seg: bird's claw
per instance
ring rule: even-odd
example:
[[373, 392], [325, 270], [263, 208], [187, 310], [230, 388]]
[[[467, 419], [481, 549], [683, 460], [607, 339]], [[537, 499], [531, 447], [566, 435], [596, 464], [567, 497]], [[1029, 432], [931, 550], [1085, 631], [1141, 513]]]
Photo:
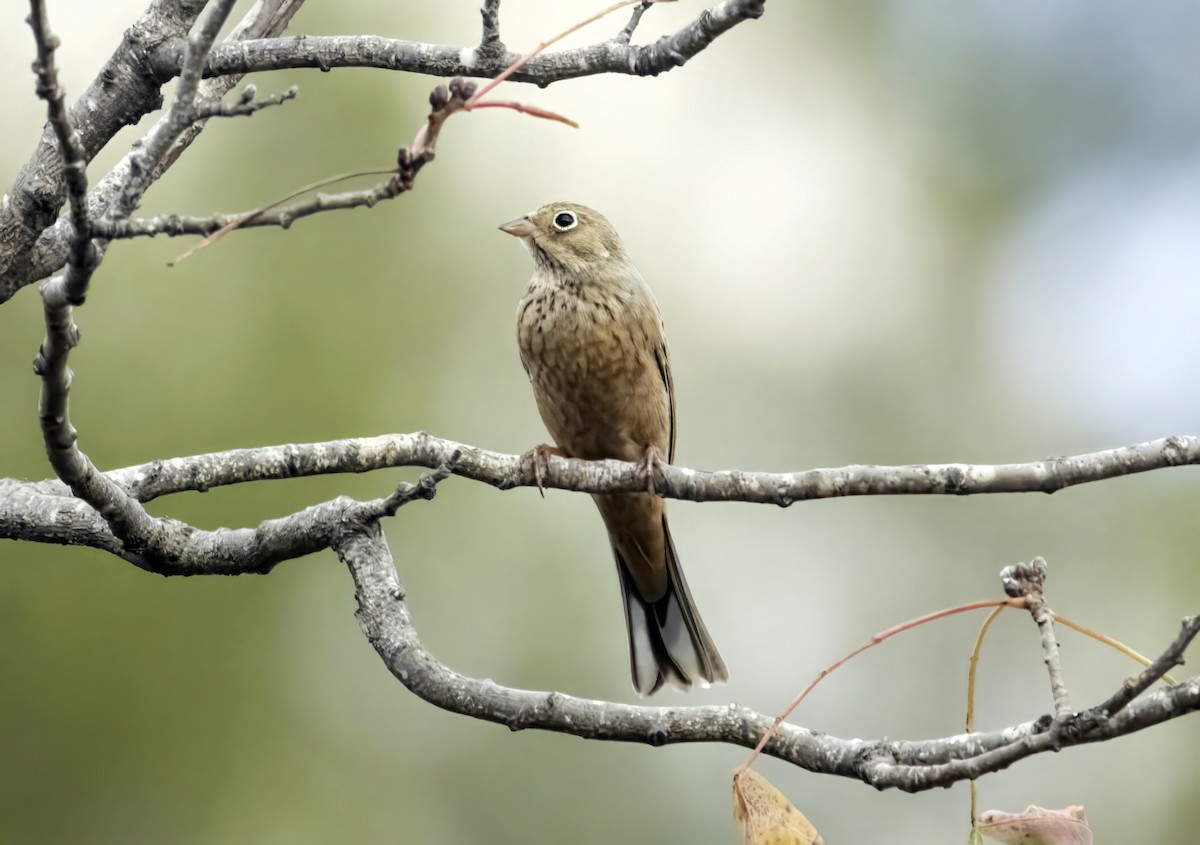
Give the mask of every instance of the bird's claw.
[[656, 484], [657, 480], [665, 480], [665, 475], [662, 468], [664, 463], [661, 451], [655, 446], [651, 445], [647, 447], [642, 457], [636, 465], [636, 473], [638, 477], [645, 479], [646, 492], [653, 495], [657, 495]]
[[561, 454], [560, 450], [543, 443], [532, 448], [521, 456], [521, 469], [524, 483], [534, 482], [540, 494], [544, 499], [544, 482], [549, 473], [548, 457], [553, 454]]

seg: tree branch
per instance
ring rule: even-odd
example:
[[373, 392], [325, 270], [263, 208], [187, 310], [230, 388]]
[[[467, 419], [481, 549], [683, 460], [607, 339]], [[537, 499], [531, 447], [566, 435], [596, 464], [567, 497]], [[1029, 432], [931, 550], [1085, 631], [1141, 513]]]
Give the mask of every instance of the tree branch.
[[635, 6], [628, 23], [616, 37], [617, 41], [624, 44], [629, 44], [635, 31], [640, 23], [642, 16], [652, 3], [643, 2]]
[[1044, 661], [1048, 671], [1056, 718], [1061, 720], [1071, 716], [1072, 710], [1065, 682], [1057, 639], [1054, 631], [1052, 615], [1046, 605], [1044, 595], [1044, 585], [1047, 574], [1047, 566], [1044, 558], [1036, 557], [1027, 564], [1023, 563], [1006, 566], [1001, 573], [1002, 585], [1007, 595], [1014, 598], [1023, 598], [1032, 617], [1038, 627], [1044, 655]]
[[256, 100], [257, 89], [253, 84], [246, 86], [236, 103], [225, 104], [219, 100], [198, 105], [196, 109], [197, 120], [205, 120], [215, 117], [231, 117], [250, 116], [266, 108], [280, 105], [297, 97], [299, 92], [298, 86], [292, 86], [283, 93]]
[[[521, 690], [463, 676], [440, 663], [422, 644], [412, 623], [390, 551], [377, 525], [359, 525], [334, 538], [334, 549], [349, 568], [356, 586], [357, 616], [366, 636], [393, 675], [420, 699], [451, 712], [505, 725], [511, 730], [539, 729], [590, 739], [639, 743], [657, 747], [677, 743], [718, 741], [752, 749], [774, 722], [772, 718], [741, 706], [647, 707], [583, 699], [555, 692]], [[1074, 716], [1057, 723], [1047, 717], [999, 731], [916, 742], [841, 739], [783, 722], [763, 752], [809, 771], [858, 779], [878, 788], [897, 788], [914, 793], [995, 772], [1030, 755], [1131, 733], [1200, 708], [1200, 677], [1186, 682], [1151, 694], [1109, 721]]]
[[[204, 73], [209, 76], [295, 68], [317, 68], [323, 70], [347, 67], [368, 67], [441, 76], [495, 77], [519, 58], [517, 54], [364, 35], [360, 36], [306, 36], [248, 41], [236, 46], [218, 46], [210, 56]], [[633, 46], [618, 37], [591, 46], [538, 55], [509, 78], [544, 86], [564, 80], [605, 73], [655, 76], [684, 64], [740, 22], [761, 17], [766, 0], [723, 0], [705, 11], [680, 30], [649, 45]], [[153, 57], [154, 72], [163, 78], [179, 73], [183, 60], [183, 42], [177, 39], [160, 45]]]
[[[98, 252], [90, 250], [91, 226], [86, 205], [86, 171], [80, 146], [58, 92], [52, 61], [53, 43], [46, 24], [43, 0], [33, 0], [31, 20], [39, 48], [39, 92], [48, 101], [51, 121], [61, 142], [69, 182], [73, 224], [71, 258], [66, 275], [47, 281], [41, 289], [46, 333], [33, 367], [42, 381], [39, 405], [39, 416], [47, 455], [56, 474], [76, 496], [91, 505], [108, 524], [123, 547], [123, 556], [141, 566], [151, 559], [170, 562], [178, 559], [181, 547], [195, 538], [187, 527], [173, 521], [155, 519], [132, 497], [101, 473], [77, 445], [77, 432], [70, 422], [68, 401], [72, 375], [67, 365], [70, 351], [79, 343], [79, 331], [73, 320], [73, 308], [84, 301], [92, 271], [98, 262]], [[184, 126], [194, 120], [194, 104], [204, 59], [235, 0], [218, 0], [200, 31], [190, 41], [187, 63], [163, 131], [149, 138], [131, 174], [150, 175]], [[132, 207], [152, 180], [132, 179], [121, 199]]]
[[[89, 196], [89, 208], [102, 233], [119, 232], [121, 237], [176, 232], [181, 226], [188, 235], [215, 231], [214, 218], [179, 218], [183, 224], [124, 224], [145, 189], [171, 166], [201, 131], [221, 99], [247, 72], [284, 68], [378, 67], [441, 76], [496, 76], [517, 57], [490, 40], [490, 9], [499, 5], [487, 0], [481, 10], [485, 23], [484, 43], [474, 49], [364, 36], [277, 38], [304, 0], [259, 0], [237, 29], [211, 50], [202, 75], [213, 78], [200, 85], [192, 121], [180, 130], [166, 115], [148, 133], [147, 139], [174, 137], [165, 154], [144, 159], [144, 150], [136, 148], [99, 181]], [[89, 157], [104, 146], [123, 125], [132, 124], [161, 104], [160, 85], [182, 72], [189, 49], [185, 35], [205, 4], [202, 0], [157, 0], [127, 34], [126, 39], [81, 101], [96, 108], [71, 110]], [[618, 36], [590, 47], [538, 56], [510, 78], [540, 85], [600, 73], [656, 75], [685, 63], [738, 23], [762, 16], [766, 0], [722, 0], [675, 33], [649, 45], [631, 46]], [[63, 200], [62, 179], [46, 179], [48, 135], [9, 193], [14, 201], [0, 210], [0, 304], [22, 288], [62, 267], [70, 244], [71, 228], [66, 218], [56, 219]], [[138, 90], [114, 99], [113, 79], [137, 81]], [[260, 225], [284, 225], [296, 216], [282, 217]], [[120, 122], [108, 120], [115, 112]]]
[[506, 49], [500, 38], [499, 12], [500, 0], [485, 0], [481, 8], [482, 26], [482, 36], [479, 48], [480, 55], [492, 57], [502, 56], [506, 53]]
[[[166, 80], [157, 78], [145, 64], [156, 43], [186, 35], [205, 5], [204, 0], [154, 0], [147, 12], [126, 33], [124, 41], [70, 113], [89, 159], [125, 125], [137, 123], [141, 117], [162, 106], [161, 87]], [[65, 195], [52, 130], [48, 127], [37, 149], [6, 196], [9, 203], [0, 205], [0, 305], [23, 287], [54, 272], [66, 262], [74, 230], [68, 217], [57, 217]], [[226, 42], [279, 35], [304, 0], [259, 0], [230, 34]], [[136, 144], [88, 193], [88, 207], [99, 237], [103, 237], [102, 217], [109, 214], [132, 174], [134, 161], [141, 153]], [[197, 103], [201, 110], [210, 108], [241, 79], [239, 74], [201, 82]], [[203, 128], [204, 118], [185, 127], [155, 170], [155, 180], [172, 165]], [[162, 117], [150, 132], [166, 125], [168, 116]]]
[[1097, 708], [1104, 716], [1112, 716], [1119, 712], [1144, 691], [1160, 679], [1173, 668], [1184, 664], [1183, 653], [1200, 631], [1200, 614], [1183, 619], [1178, 637], [1164, 653], [1135, 677], [1128, 678], [1117, 692]]
[[57, 139], [70, 207], [70, 220], [74, 231], [68, 256], [68, 272], [64, 281], [67, 301], [77, 305], [83, 301], [91, 274], [99, 259], [91, 240], [91, 223], [87, 201], [87, 154], [66, 107], [63, 92], [58, 84], [54, 55], [60, 40], [50, 32], [44, 0], [32, 0], [29, 21], [38, 51], [34, 69], [38, 79], [37, 95], [48, 104], [48, 119]]
[[[1127, 474], [1200, 463], [1200, 437], [1178, 436], [1105, 451], [1024, 464], [968, 465], [853, 466], [786, 473], [708, 472], [666, 465], [652, 478], [657, 492], [665, 497], [695, 501], [733, 501], [785, 505], [796, 501], [858, 495], [976, 495], [996, 493], [1046, 492]], [[108, 472], [106, 478], [134, 500], [144, 503], [165, 495], [264, 480], [346, 473], [361, 473], [390, 468], [450, 466], [450, 473], [502, 489], [537, 485], [519, 456], [490, 451], [419, 432], [313, 443], [242, 449], [162, 460]], [[26, 482], [0, 478], [0, 503], [7, 499], [8, 509], [0, 509], [0, 538], [84, 545], [110, 550], [116, 541], [96, 513], [78, 510], [68, 488], [58, 481]], [[586, 493], [644, 491], [647, 479], [637, 465], [613, 460], [592, 462], [549, 456], [543, 486]], [[34, 501], [43, 501], [46, 509], [33, 519], [28, 508]]]
[[199, 31], [188, 38], [173, 102], [164, 120], [159, 121], [146, 137], [131, 159], [128, 178], [112, 206], [112, 216], [118, 219], [125, 217], [137, 207], [144, 193], [156, 179], [169, 151], [187, 127], [197, 120], [196, 102], [205, 61], [236, 0], [214, 0], [210, 11]]
[[[146, 66], [146, 46], [186, 35], [205, 4], [199, 0], [153, 0], [146, 12], [129, 27], [121, 44], [69, 112], [88, 161], [124, 126], [136, 123], [143, 115], [161, 106], [161, 83]], [[54, 225], [65, 197], [65, 185], [53, 127], [47, 126], [33, 153], [0, 203], [0, 304], [23, 286], [47, 276], [65, 262], [69, 243], [69, 222], [65, 219], [54, 237], [47, 237], [47, 228]], [[92, 206], [93, 218], [97, 213], [96, 205]]]
[[[786, 506], [797, 501], [861, 495], [970, 495], [1029, 492], [1051, 493], [1070, 486], [1177, 466], [1200, 464], [1200, 436], [1175, 436], [1110, 450], [1025, 463], [993, 465], [945, 464], [894, 466], [860, 465], [782, 473], [694, 470], [664, 464], [654, 479], [656, 492], [665, 497], [695, 501], [735, 501]], [[491, 451], [418, 432], [312, 443], [244, 449], [169, 459], [113, 471], [112, 476], [142, 502], [167, 494], [275, 478], [361, 472], [404, 466], [435, 468], [458, 454], [452, 473], [502, 489], [536, 485], [531, 475], [523, 470], [521, 456]], [[613, 460], [587, 461], [549, 456], [544, 487], [585, 492], [637, 492], [645, 489], [646, 478], [637, 473], [637, 465]]]

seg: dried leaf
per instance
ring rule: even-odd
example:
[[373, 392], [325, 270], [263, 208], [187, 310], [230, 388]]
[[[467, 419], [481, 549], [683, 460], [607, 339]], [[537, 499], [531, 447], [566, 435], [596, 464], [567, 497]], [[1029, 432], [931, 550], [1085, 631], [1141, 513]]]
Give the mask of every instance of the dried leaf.
[[1082, 806], [1074, 805], [1061, 810], [1046, 809], [1031, 805], [1020, 813], [1007, 813], [995, 810], [983, 812], [976, 826], [988, 838], [1012, 845], [1092, 845], [1093, 837]]
[[760, 774], [749, 768], [734, 775], [733, 788], [734, 818], [743, 826], [745, 845], [824, 845], [824, 840], [809, 821], [785, 796]]

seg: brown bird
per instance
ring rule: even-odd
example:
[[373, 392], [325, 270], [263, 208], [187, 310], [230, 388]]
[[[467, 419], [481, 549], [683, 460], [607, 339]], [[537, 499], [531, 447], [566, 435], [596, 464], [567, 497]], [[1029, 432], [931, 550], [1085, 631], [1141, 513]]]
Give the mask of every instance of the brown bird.
[[[674, 460], [675, 402], [663, 323], [654, 296], [629, 258], [616, 231], [602, 214], [578, 204], [557, 202], [499, 227], [522, 240], [535, 262], [534, 276], [516, 312], [521, 360], [530, 379], [540, 414], [558, 449], [542, 445], [531, 452], [536, 468], [544, 467], [547, 452], [588, 460], [611, 458], [640, 463], [648, 478], [662, 458]], [[668, 528], [663, 499], [642, 492], [593, 495], [606, 527], [619, 574], [628, 630], [633, 685], [639, 694], [651, 694], [666, 681], [686, 690], [693, 682], [712, 683], [727, 680], [727, 670], [693, 603]]]

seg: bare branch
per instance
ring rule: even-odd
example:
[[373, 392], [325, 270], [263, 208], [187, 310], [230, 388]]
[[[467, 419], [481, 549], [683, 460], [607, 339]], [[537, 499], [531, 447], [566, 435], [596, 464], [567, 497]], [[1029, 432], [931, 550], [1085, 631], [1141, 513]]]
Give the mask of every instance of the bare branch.
[[[148, 46], [187, 34], [205, 4], [200, 0], [151, 0], [148, 10], [127, 29], [120, 45], [71, 109], [70, 116], [88, 161], [124, 126], [136, 123], [142, 116], [160, 106], [162, 82], [146, 67]], [[22, 287], [47, 276], [66, 262], [71, 243], [71, 224], [65, 217], [55, 223], [67, 194], [53, 126], [47, 126], [33, 153], [0, 203], [0, 304]], [[94, 220], [102, 211], [94, 201], [90, 209]]]
[[1056, 718], [1061, 720], [1070, 716], [1072, 712], [1067, 688], [1064, 679], [1057, 639], [1054, 631], [1052, 615], [1046, 606], [1044, 596], [1044, 585], [1047, 574], [1047, 566], [1044, 558], [1036, 557], [1027, 564], [1023, 563], [1006, 566], [1001, 573], [1002, 584], [1007, 595], [1014, 598], [1023, 598], [1039, 630], [1049, 676]]
[[[195, 100], [196, 118], [179, 129], [167, 114], [149, 131], [148, 139], [174, 137], [165, 154], [145, 160], [143, 149], [135, 149], [98, 182], [88, 198], [93, 220], [122, 220], [130, 215], [146, 188], [177, 160], [199, 133], [218, 102], [248, 72], [289, 67], [377, 67], [447, 76], [496, 76], [517, 57], [502, 50], [466, 49], [366, 36], [276, 38], [304, 0], [259, 0], [233, 34], [211, 51], [203, 75], [217, 77], [201, 84]], [[151, 10], [128, 31], [125, 41], [81, 101], [88, 107], [72, 111], [89, 157], [105, 145], [122, 126], [132, 123], [161, 104], [160, 85], [182, 71], [189, 48], [184, 36], [205, 4], [202, 0], [152, 0]], [[765, 0], [723, 0], [672, 35], [649, 45], [633, 47], [615, 38], [583, 49], [538, 56], [512, 78], [547, 86], [552, 82], [601, 73], [656, 75], [684, 63], [738, 23], [762, 16]], [[21, 288], [63, 266], [70, 243], [70, 226], [66, 218], [55, 221], [63, 200], [62, 180], [46, 179], [46, 150], [53, 136], [45, 136], [37, 154], [29, 161], [9, 195], [11, 203], [0, 210], [0, 304]], [[123, 91], [121, 84], [136, 85], [136, 91]], [[148, 172], [138, 163], [155, 162]]]
[[643, 2], [634, 8], [634, 10], [629, 21], [620, 33], [616, 36], [616, 40], [620, 43], [629, 44], [634, 33], [639, 24], [644, 13], [653, 3]]
[[482, 26], [482, 36], [479, 51], [483, 56], [503, 56], [506, 52], [505, 46], [500, 39], [499, 10], [501, 0], [485, 0], [481, 8]]
[[119, 218], [126, 216], [139, 204], [142, 196], [152, 183], [169, 150], [186, 128], [197, 121], [196, 102], [205, 61], [236, 0], [214, 0], [209, 13], [199, 31], [188, 38], [173, 102], [165, 118], [152, 129], [130, 163], [129, 177], [113, 206], [112, 216]]
[[299, 90], [297, 86], [292, 86], [282, 94], [274, 95], [255, 101], [256, 89], [254, 85], [247, 85], [237, 102], [230, 104], [226, 104], [218, 101], [196, 106], [196, 120], [205, 120], [215, 117], [229, 117], [250, 116], [268, 107], [280, 105], [297, 97]]
[[445, 469], [427, 475], [417, 484], [400, 484], [389, 496], [364, 502], [342, 497], [308, 507], [285, 517], [263, 521], [252, 528], [201, 530], [176, 520], [160, 520], [158, 545], [148, 553], [127, 546], [87, 503], [65, 492], [59, 495], [47, 494], [43, 487], [0, 478], [0, 539], [30, 539], [23, 531], [11, 529], [23, 522], [36, 521], [43, 529], [43, 541], [63, 545], [84, 545], [105, 550], [148, 572], [169, 576], [266, 574], [281, 562], [296, 559], [330, 548], [334, 536], [352, 522], [364, 523], [394, 515], [399, 508], [411, 501], [432, 498], [435, 485], [449, 473]]
[[[569, 734], [581, 738], [640, 743], [655, 746], [692, 742], [721, 742], [752, 748], [774, 722], [772, 718], [737, 705], [689, 707], [645, 707], [578, 698], [560, 693], [516, 689], [463, 676], [446, 667], [424, 648], [414, 628], [389, 549], [377, 525], [356, 525], [334, 539], [334, 549], [348, 566], [356, 584], [357, 614], [366, 636], [393, 675], [413, 693], [441, 709], [505, 725], [512, 730], [537, 729]], [[1033, 754], [1129, 733], [1200, 708], [1200, 677], [1182, 684], [1163, 690], [1129, 707], [1126, 718], [1101, 725], [1089, 721], [1082, 731], [1072, 722], [1057, 724], [1046, 718], [999, 731], [917, 742], [840, 739], [784, 722], [763, 752], [811, 771], [858, 779], [877, 787], [921, 791], [994, 772]]]
[[[90, 159], [120, 129], [163, 105], [160, 88], [170, 77], [157, 77], [146, 65], [151, 47], [170, 38], [179, 38], [179, 45], [205, 5], [205, 0], [153, 0], [149, 11], [127, 30], [124, 41], [70, 113]], [[38, 148], [7, 195], [9, 204], [0, 206], [0, 304], [21, 288], [57, 270], [67, 259], [73, 229], [65, 216], [56, 220], [64, 197], [52, 130], [48, 127]], [[304, 0], [259, 0], [230, 34], [226, 43], [279, 35]], [[131, 177], [134, 159], [141, 154], [136, 147], [99, 181], [89, 194], [89, 207], [94, 224], [110, 213]], [[155, 170], [155, 180], [173, 164], [204, 127], [202, 119], [187, 125]], [[219, 101], [242, 77], [236, 74], [202, 82], [196, 102], [200, 108]], [[150, 132], [164, 128], [169, 118], [164, 115]]]
[[47, 281], [42, 288], [46, 336], [33, 365], [42, 380], [39, 414], [48, 458], [58, 477], [104, 517], [124, 543], [130, 537], [140, 542], [154, 527], [154, 520], [117, 485], [100, 474], [76, 445], [77, 436], [68, 416], [68, 397], [72, 374], [67, 366], [69, 351], [78, 343], [79, 332], [73, 321], [73, 305], [81, 304], [86, 297], [89, 281], [99, 256], [90, 246], [91, 226], [86, 202], [87, 180], [83, 149], [64, 106], [53, 63], [53, 52], [58, 40], [49, 32], [43, 0], [33, 0], [30, 20], [38, 45], [38, 93], [49, 103], [50, 121], [60, 142], [69, 191], [73, 232], [67, 274]]
[[[860, 465], [782, 473], [695, 470], [662, 464], [662, 476], [654, 475], [656, 491], [664, 497], [694, 501], [734, 501], [786, 505], [798, 501], [862, 495], [970, 495], [1029, 492], [1051, 493], [1070, 486], [1176, 466], [1200, 464], [1200, 436], [1175, 436], [1115, 449], [1024, 464], [981, 465], [949, 464], [890, 466]], [[110, 476], [143, 502], [170, 493], [200, 490], [264, 479], [342, 473], [359, 473], [400, 466], [438, 467], [461, 455], [453, 465], [454, 474], [504, 489], [536, 484], [523, 470], [520, 456], [491, 451], [418, 432], [312, 443], [244, 449], [170, 459], [113, 471]], [[613, 460], [587, 461], [549, 456], [544, 487], [585, 492], [637, 492], [645, 489], [646, 479], [633, 464]]]
[[[72, 376], [67, 366], [68, 353], [80, 341], [65, 288], [54, 280], [42, 288], [47, 335], [35, 362], [35, 370], [42, 379], [40, 416], [47, 453], [56, 474], [75, 496], [91, 505], [108, 526], [123, 550], [122, 556], [152, 571], [175, 574], [174, 565], [182, 560], [187, 569], [189, 552], [206, 538], [205, 533], [173, 520], [157, 519], [147, 513], [141, 503], [118, 484], [100, 472], [77, 445], [77, 434], [70, 421], [67, 404]], [[449, 116], [464, 109], [476, 86], [457, 78], [448, 88], [437, 86], [430, 98], [433, 108], [414, 145], [415, 153], [402, 148], [396, 175], [389, 184], [393, 195], [409, 188], [419, 169], [434, 158], [441, 127]], [[207, 34], [219, 29], [222, 7], [218, 6], [205, 28]], [[230, 552], [219, 555], [220, 563], [235, 562], [244, 557]], [[305, 545], [288, 557], [308, 553], [314, 549]], [[177, 100], [184, 111], [191, 110], [190, 99]], [[457, 459], [457, 454], [451, 454], [443, 464]]]
[[150, 218], [133, 218], [117, 221], [101, 221], [96, 224], [97, 232], [112, 240], [140, 237], [196, 235], [209, 236], [228, 226], [234, 225], [238, 228], [251, 228], [269, 226], [287, 229], [297, 220], [323, 212], [373, 206], [381, 201], [395, 198], [412, 187], [412, 180], [393, 178], [367, 189], [335, 193], [320, 193], [282, 208], [265, 211], [250, 211], [201, 217], [178, 215], [162, 215]]
[[[218, 46], [211, 54], [204, 74], [214, 76], [291, 68], [317, 68], [323, 70], [346, 67], [369, 67], [441, 76], [496, 77], [519, 57], [509, 52], [492, 56], [483, 51], [373, 36], [306, 36], [242, 42], [236, 46]], [[540, 55], [509, 77], [514, 81], [528, 82], [543, 86], [569, 79], [604, 73], [655, 76], [684, 64], [740, 22], [761, 17], [766, 0], [725, 0], [708, 9], [678, 31], [649, 45], [633, 46], [616, 38], [590, 46]], [[183, 44], [178, 40], [162, 44], [152, 58], [156, 73], [166, 76], [178, 73], [183, 61]]]
[[[653, 477], [660, 496], [697, 501], [737, 501], [780, 505], [794, 501], [855, 495], [950, 495], [1046, 491], [1130, 473], [1200, 463], [1200, 437], [1170, 437], [1148, 443], [1057, 460], [1069, 472], [1043, 462], [994, 466], [942, 465], [887, 467], [859, 466], [788, 473], [706, 472], [666, 465]], [[388, 468], [417, 466], [433, 469], [447, 464], [453, 474], [504, 489], [536, 485], [519, 456], [490, 451], [419, 432], [313, 443], [243, 449], [163, 460], [107, 472], [106, 480], [140, 503], [166, 495], [263, 480], [346, 473], [362, 473]], [[69, 488], [56, 480], [32, 483], [0, 479], [0, 500], [7, 496], [24, 504], [0, 512], [0, 538], [85, 545], [110, 550], [115, 539], [95, 513], [81, 513], [73, 505]], [[640, 492], [647, 480], [634, 464], [611, 460], [590, 462], [549, 456], [543, 486], [583, 492]], [[47, 507], [53, 516], [20, 517], [38, 497], [67, 500]]]
[[1128, 678], [1117, 692], [1097, 708], [1103, 714], [1110, 717], [1119, 712], [1139, 695], [1164, 676], [1173, 668], [1184, 664], [1183, 654], [1191, 642], [1200, 631], [1200, 615], [1184, 618], [1178, 637], [1164, 653], [1135, 677]]
[[[178, 528], [173, 522], [152, 518], [139, 503], [97, 470], [77, 444], [77, 433], [69, 420], [68, 401], [72, 375], [67, 365], [70, 351], [79, 343], [79, 331], [73, 320], [73, 306], [83, 303], [96, 256], [93, 252], [85, 265], [76, 265], [75, 256], [88, 253], [78, 242], [91, 239], [86, 200], [86, 170], [68, 117], [57, 93], [52, 65], [48, 65], [51, 49], [41, 0], [33, 0], [32, 22], [39, 43], [40, 89], [51, 103], [51, 113], [66, 156], [75, 157], [67, 162], [68, 180], [78, 189], [71, 191], [74, 244], [66, 276], [49, 280], [42, 288], [46, 336], [33, 365], [42, 382], [39, 404], [39, 414], [47, 456], [57, 476], [104, 518], [125, 549], [137, 559], [146, 554], [169, 561], [175, 557], [168, 549], [180, 541]], [[194, 120], [194, 100], [204, 58], [235, 0], [218, 0], [201, 30], [190, 42], [188, 58], [165, 129], [147, 143], [133, 175], [149, 174], [175, 138], [171, 133]], [[133, 206], [152, 180], [132, 179], [121, 199]]]
[[58, 141], [70, 207], [70, 220], [74, 231], [68, 255], [68, 271], [64, 281], [66, 301], [78, 305], [85, 297], [90, 277], [99, 257], [91, 239], [91, 222], [87, 202], [87, 154], [66, 107], [63, 92], [58, 84], [54, 55], [60, 40], [50, 31], [44, 0], [31, 0], [31, 12], [29, 19], [37, 47], [37, 59], [33, 66], [38, 79], [37, 94], [47, 102], [49, 122]]
[[[257, 38], [278, 36], [284, 31], [294, 15], [303, 4], [305, 0], [259, 0], [222, 42], [227, 45], [234, 45]], [[217, 107], [224, 96], [238, 84], [244, 75], [234, 74], [225, 77], [206, 80], [200, 84], [196, 98], [197, 119], [185, 127], [160, 163], [155, 173], [156, 180], [179, 159], [201, 133], [208, 118], [203, 115], [204, 111]]]

